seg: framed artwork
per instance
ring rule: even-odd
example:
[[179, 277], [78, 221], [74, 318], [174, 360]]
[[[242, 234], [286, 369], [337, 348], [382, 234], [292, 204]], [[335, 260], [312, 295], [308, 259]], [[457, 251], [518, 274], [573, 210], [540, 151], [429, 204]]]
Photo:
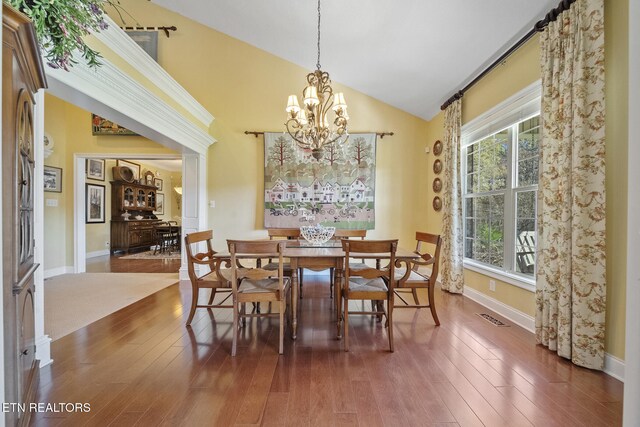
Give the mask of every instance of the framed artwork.
[[147, 54], [157, 62], [158, 58], [158, 31], [145, 31], [127, 30], [126, 32], [128, 36], [132, 38]]
[[163, 180], [159, 178], [154, 178], [154, 184], [158, 191], [162, 191], [163, 189]]
[[62, 193], [62, 168], [54, 167], [44, 165], [44, 192], [55, 192]]
[[133, 179], [137, 182], [140, 178], [141, 168], [140, 164], [134, 163], [126, 160], [118, 159], [116, 165], [119, 166], [126, 166], [130, 168], [132, 170], [133, 174]]
[[120, 135], [137, 136], [138, 134], [123, 127], [115, 123], [95, 114], [92, 114], [92, 135], [96, 136], [107, 135]]
[[87, 159], [86, 170], [86, 177], [89, 179], [104, 181], [105, 179], [105, 159]]
[[86, 223], [105, 223], [105, 186], [98, 184], [92, 184], [86, 183]]
[[160, 193], [156, 193], [156, 209], [153, 214], [160, 215], [164, 215], [165, 210], [164, 209], [164, 204], [165, 200], [164, 198], [164, 194]]

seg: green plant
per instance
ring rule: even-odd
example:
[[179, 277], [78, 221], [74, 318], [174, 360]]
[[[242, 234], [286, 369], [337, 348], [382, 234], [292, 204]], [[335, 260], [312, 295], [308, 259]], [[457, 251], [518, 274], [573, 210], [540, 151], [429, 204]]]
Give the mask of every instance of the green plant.
[[39, 43], [49, 66], [67, 70], [77, 62], [72, 55], [78, 50], [92, 68], [100, 64], [101, 55], [86, 44], [83, 39], [90, 31], [98, 31], [107, 29], [107, 24], [104, 19], [104, 5], [118, 6], [111, 0], [4, 0], [25, 14], [32, 20]]

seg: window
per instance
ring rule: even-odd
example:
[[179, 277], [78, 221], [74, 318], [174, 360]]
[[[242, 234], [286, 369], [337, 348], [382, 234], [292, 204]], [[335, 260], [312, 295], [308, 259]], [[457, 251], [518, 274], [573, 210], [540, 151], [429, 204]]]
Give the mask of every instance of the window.
[[536, 217], [540, 128], [539, 101], [534, 90], [531, 96], [523, 98], [520, 94], [520, 106], [512, 107], [501, 105], [499, 113], [491, 112], [483, 117], [480, 124], [470, 123], [471, 127], [463, 127], [462, 163], [464, 251], [466, 265], [513, 278], [530, 284], [533, 280], [535, 271]]

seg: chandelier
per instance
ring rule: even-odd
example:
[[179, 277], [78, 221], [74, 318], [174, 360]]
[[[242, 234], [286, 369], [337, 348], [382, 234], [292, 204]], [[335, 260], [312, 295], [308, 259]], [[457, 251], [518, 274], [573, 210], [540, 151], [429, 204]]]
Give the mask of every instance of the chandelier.
[[[303, 91], [303, 108], [301, 108], [296, 95], [289, 95], [286, 109], [287, 115], [286, 127], [289, 134], [296, 142], [300, 148], [311, 151], [312, 156], [319, 161], [323, 156], [324, 148], [332, 144], [346, 141], [348, 137], [347, 126], [348, 120], [347, 107], [343, 93], [339, 92], [334, 94], [328, 72], [321, 71], [320, 58], [320, 0], [318, 0], [317, 67], [315, 71], [306, 75], [307, 85]], [[333, 121], [328, 116], [331, 109], [333, 113]], [[344, 141], [338, 141], [345, 135]]]

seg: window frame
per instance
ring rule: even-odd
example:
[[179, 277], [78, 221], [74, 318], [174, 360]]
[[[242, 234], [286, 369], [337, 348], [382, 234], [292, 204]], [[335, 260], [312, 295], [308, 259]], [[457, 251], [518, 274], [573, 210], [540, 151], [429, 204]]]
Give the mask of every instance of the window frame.
[[[516, 199], [518, 194], [538, 189], [538, 184], [517, 187], [518, 162], [516, 149], [518, 134], [517, 127], [519, 123], [541, 114], [541, 81], [537, 81], [463, 126], [461, 130], [461, 147], [460, 151], [461, 161], [461, 181], [463, 209], [465, 200], [471, 197], [466, 194], [467, 184], [467, 148], [485, 138], [509, 128], [510, 142], [507, 151], [508, 166], [505, 189], [482, 192], [472, 194], [476, 196], [488, 196], [494, 194], [504, 194], [503, 244], [504, 252], [504, 267], [502, 268], [464, 257], [464, 267], [474, 271], [530, 291], [535, 292], [536, 287], [535, 274], [531, 277], [525, 274], [516, 271], [517, 264], [515, 255], [517, 222], [516, 215]], [[462, 227], [463, 239], [466, 246], [466, 212], [463, 210], [463, 221]]]

